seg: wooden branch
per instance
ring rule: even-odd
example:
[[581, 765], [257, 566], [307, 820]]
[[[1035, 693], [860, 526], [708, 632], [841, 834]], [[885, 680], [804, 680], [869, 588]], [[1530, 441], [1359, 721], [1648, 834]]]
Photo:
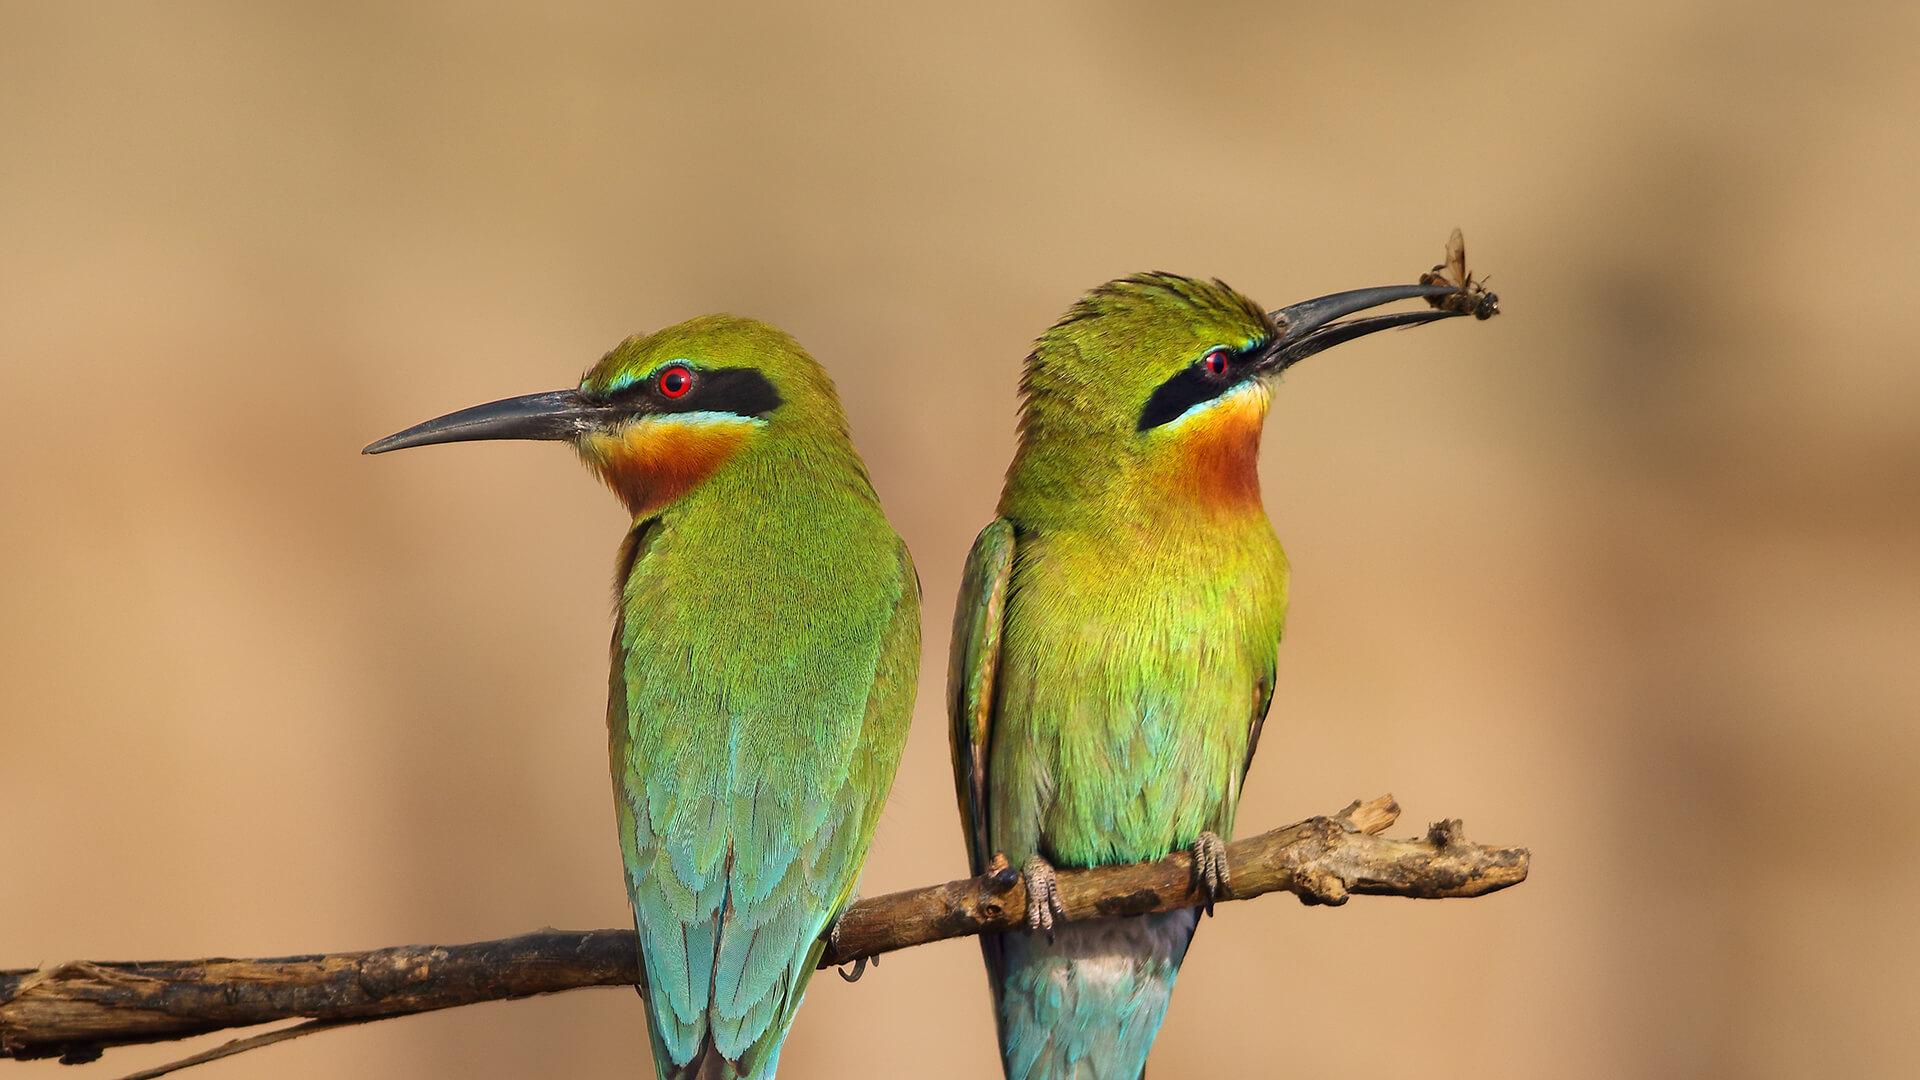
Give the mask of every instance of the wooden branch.
[[342, 1027], [373, 1022], [381, 1017], [334, 1020], [312, 1020], [229, 1041], [207, 1050], [151, 1068], [128, 1074], [119, 1080], [151, 1080], [192, 1067], [270, 1045]]
[[[90, 1062], [111, 1046], [163, 1041], [296, 1017], [316, 1022], [282, 1030], [297, 1031], [587, 987], [633, 985], [639, 978], [634, 934], [628, 930], [542, 931], [507, 939], [453, 946], [402, 946], [362, 952], [265, 959], [94, 963], [79, 960], [36, 970], [0, 971], [0, 1058], [60, 1057], [66, 1063]], [[1419, 839], [1388, 839], [1378, 835], [1396, 821], [1400, 810], [1390, 795], [1229, 844], [1230, 889], [1221, 902], [1287, 890], [1310, 904], [1339, 905], [1355, 894], [1432, 898], [1480, 896], [1519, 883], [1528, 875], [1529, 851], [1469, 844], [1456, 819], [1437, 824]], [[1018, 875], [998, 865], [988, 875], [861, 900], [847, 910], [820, 966], [834, 966], [945, 939], [1023, 927], [1026, 888]], [[1067, 921], [1165, 911], [1203, 905], [1189, 854], [1179, 853], [1154, 862], [1058, 872], [1058, 891]], [[252, 1047], [217, 1048], [182, 1065]], [[242, 1042], [265, 1044], [278, 1032]]]

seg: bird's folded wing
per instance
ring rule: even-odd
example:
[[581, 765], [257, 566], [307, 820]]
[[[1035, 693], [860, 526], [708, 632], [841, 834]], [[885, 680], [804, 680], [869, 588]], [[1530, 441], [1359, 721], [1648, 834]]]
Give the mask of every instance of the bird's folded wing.
[[972, 872], [979, 875], [992, 856], [987, 807], [987, 770], [995, 694], [1008, 589], [1015, 553], [1015, 534], [1011, 523], [1004, 518], [995, 520], [979, 533], [966, 563], [954, 617], [948, 684], [948, 708], [956, 789]]

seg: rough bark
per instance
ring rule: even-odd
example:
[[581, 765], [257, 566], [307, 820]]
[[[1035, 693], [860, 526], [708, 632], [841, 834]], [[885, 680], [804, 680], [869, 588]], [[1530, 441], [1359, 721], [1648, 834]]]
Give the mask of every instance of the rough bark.
[[[70, 1063], [94, 1060], [107, 1047], [169, 1040], [296, 1017], [314, 1022], [245, 1040], [140, 1075], [149, 1076], [314, 1030], [456, 1006], [596, 986], [632, 985], [639, 978], [634, 935], [628, 930], [541, 931], [506, 939], [460, 945], [409, 945], [368, 951], [265, 959], [65, 963], [35, 970], [0, 971], [0, 1058], [60, 1057]], [[1354, 894], [1432, 898], [1477, 897], [1524, 881], [1530, 863], [1528, 850], [1467, 843], [1456, 820], [1440, 822], [1419, 839], [1391, 839], [1379, 836], [1400, 814], [1390, 795], [1229, 844], [1230, 887], [1217, 901], [1242, 900], [1277, 891], [1293, 892], [1308, 904], [1338, 905]], [[987, 875], [860, 900], [845, 912], [821, 966], [869, 960], [887, 952], [956, 937], [1023, 927], [1026, 891], [1018, 874], [999, 866]], [[1059, 895], [1066, 921], [1163, 911], [1205, 905], [1188, 853], [1152, 862], [1058, 872]]]

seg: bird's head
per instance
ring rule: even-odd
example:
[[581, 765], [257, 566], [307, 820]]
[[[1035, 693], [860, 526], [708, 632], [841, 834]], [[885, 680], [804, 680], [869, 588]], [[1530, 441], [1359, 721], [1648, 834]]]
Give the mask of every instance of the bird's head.
[[1445, 285], [1391, 286], [1333, 294], [1270, 312], [1223, 283], [1151, 272], [1113, 281], [1088, 293], [1037, 342], [1024, 370], [1020, 450], [1009, 476], [1008, 503], [1030, 498], [1061, 505], [1147, 477], [1158, 496], [1171, 487], [1189, 489], [1201, 503], [1258, 503], [1255, 457], [1273, 382], [1287, 367], [1323, 349], [1380, 330], [1449, 318], [1460, 312], [1429, 308], [1339, 321], [1382, 304], [1418, 297], [1443, 297], [1457, 290]]
[[445, 442], [518, 439], [568, 442], [638, 518], [650, 516], [691, 492], [730, 463], [763, 446], [811, 434], [844, 444], [846, 421], [826, 373], [789, 334], [767, 324], [735, 316], [710, 315], [624, 340], [588, 370], [576, 388], [510, 398], [457, 411], [396, 433], [363, 449], [368, 454]]

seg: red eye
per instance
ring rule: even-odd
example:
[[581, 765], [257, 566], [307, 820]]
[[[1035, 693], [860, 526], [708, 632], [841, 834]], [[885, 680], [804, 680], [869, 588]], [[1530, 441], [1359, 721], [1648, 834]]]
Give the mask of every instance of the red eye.
[[683, 366], [672, 366], [662, 371], [657, 380], [657, 387], [661, 395], [669, 399], [678, 399], [684, 397], [693, 388], [694, 380], [692, 371]]
[[1206, 354], [1201, 363], [1202, 369], [1206, 375], [1217, 378], [1225, 375], [1228, 370], [1230, 361], [1228, 352], [1223, 349], [1217, 349]]

